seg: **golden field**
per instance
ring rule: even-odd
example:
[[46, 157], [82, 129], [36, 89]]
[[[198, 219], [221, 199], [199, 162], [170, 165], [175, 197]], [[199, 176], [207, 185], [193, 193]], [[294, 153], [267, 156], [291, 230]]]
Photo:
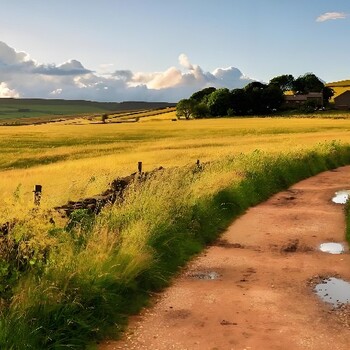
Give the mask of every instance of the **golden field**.
[[31, 204], [35, 184], [43, 184], [43, 206], [48, 208], [76, 199], [99, 193], [106, 188], [110, 181], [119, 176], [124, 176], [136, 171], [138, 160], [143, 162], [144, 171], [148, 171], [160, 166], [167, 168], [195, 163], [198, 158], [203, 162], [216, 160], [225, 156], [250, 152], [256, 149], [268, 152], [278, 153], [312, 147], [321, 142], [335, 140], [343, 142], [350, 142], [350, 119], [288, 118], [224, 118], [203, 120], [171, 121], [175, 116], [175, 112], [144, 118], [139, 123], [107, 124], [90, 124], [85, 121], [74, 124], [70, 122], [46, 124], [34, 126], [0, 127], [0, 190], [3, 200], [1, 206], [2, 217], [15, 213], [14, 200], [17, 206]]
[[[193, 256], [218, 237], [233, 219], [250, 207], [298, 181], [322, 171], [350, 163], [350, 119], [284, 118], [223, 118], [172, 122], [175, 116], [173, 112], [156, 116], [144, 117], [137, 122], [116, 124], [77, 119], [64, 122], [33, 126], [0, 127], [0, 189], [2, 196], [0, 208], [0, 224], [9, 220], [8, 231], [0, 236], [0, 349], [38, 349], [52, 350], [61, 348], [82, 349], [91, 343], [109, 336], [116, 336], [124, 327], [127, 315], [134, 314], [146, 305], [150, 293], [159, 291], [166, 286], [173, 275]], [[142, 161], [146, 171], [162, 166], [168, 169], [156, 173], [145, 181], [134, 181], [113, 205], [107, 206], [97, 215], [87, 210], [77, 210], [64, 220], [48, 209], [72, 199], [101, 193], [112, 179], [137, 171], [137, 161]], [[44, 185], [41, 209], [32, 210], [34, 184]], [[204, 163], [203, 167], [194, 166], [197, 159]]]

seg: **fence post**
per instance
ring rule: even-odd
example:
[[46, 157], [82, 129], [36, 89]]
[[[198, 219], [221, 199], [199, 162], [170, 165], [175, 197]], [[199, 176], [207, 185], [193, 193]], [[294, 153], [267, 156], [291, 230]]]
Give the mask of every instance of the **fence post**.
[[140, 160], [138, 163], [138, 172], [141, 173], [142, 173], [142, 163]]
[[35, 185], [35, 188], [33, 192], [34, 194], [34, 205], [39, 206], [40, 206], [40, 204], [42, 193], [42, 185]]

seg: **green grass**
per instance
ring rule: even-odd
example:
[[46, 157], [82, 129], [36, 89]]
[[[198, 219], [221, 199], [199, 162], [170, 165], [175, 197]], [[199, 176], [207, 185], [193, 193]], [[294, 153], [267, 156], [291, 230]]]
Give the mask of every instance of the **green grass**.
[[346, 239], [350, 246], [350, 203], [348, 200], [345, 206], [346, 224]]
[[[314, 137], [324, 141], [323, 133], [337, 133], [340, 137], [346, 134], [350, 129], [350, 120], [337, 120], [270, 118], [261, 119], [253, 118], [236, 118], [232, 119], [224, 118], [217, 120], [182, 121], [174, 123], [170, 122], [139, 123], [124, 125], [113, 124], [99, 125], [50, 125], [24, 126], [16, 128], [0, 127], [0, 170], [7, 169], [27, 168], [39, 165], [72, 160], [124, 153], [126, 158], [128, 154], [132, 154], [144, 152], [150, 153], [157, 149], [161, 152], [172, 150], [181, 150], [188, 153], [196, 149], [202, 149], [204, 154], [206, 148], [228, 149], [242, 140], [244, 145], [249, 137], [257, 137], [250, 143], [266, 144], [266, 140], [261, 137], [270, 137], [271, 143], [276, 138], [273, 136], [290, 137], [295, 136], [299, 137], [303, 135], [307, 138]], [[201, 144], [192, 141], [202, 139]], [[154, 166], [164, 165], [162, 161]], [[300, 140], [301, 145], [306, 141]]]
[[129, 111], [159, 108], [169, 106], [172, 104], [160, 103], [134, 102], [112, 103], [114, 102], [98, 102], [79, 100], [42, 99], [22, 99], [0, 98], [0, 123], [21, 124], [44, 121], [48, 121], [55, 118], [71, 116], [75, 117], [85, 115], [91, 116], [97, 114], [129, 110]]
[[[0, 293], [2, 305], [0, 320], [0, 349], [82, 349], [90, 341], [102, 338], [123, 328], [127, 315], [136, 312], [147, 303], [147, 295], [152, 291], [158, 291], [168, 285], [170, 278], [194, 255], [201, 251], [205, 245], [214, 240], [227, 226], [236, 217], [252, 206], [296, 182], [325, 170], [348, 164], [350, 157], [350, 146], [332, 142], [307, 150], [270, 154], [260, 151], [232, 156], [226, 156], [205, 165], [203, 170], [190, 166], [169, 169], [159, 173], [146, 183], [135, 183], [128, 191], [124, 201], [104, 210], [96, 219], [83, 212], [78, 215], [84, 218], [84, 224], [60, 227], [48, 222], [47, 212], [31, 212], [2, 243], [2, 263], [0, 267], [2, 286], [7, 285]], [[222, 184], [222, 175], [231, 179]]]

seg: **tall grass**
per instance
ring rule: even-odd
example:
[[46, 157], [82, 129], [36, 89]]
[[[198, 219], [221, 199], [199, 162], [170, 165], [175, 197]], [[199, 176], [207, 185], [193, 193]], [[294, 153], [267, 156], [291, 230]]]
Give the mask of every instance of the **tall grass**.
[[[0, 190], [2, 201], [0, 201], [0, 222], [6, 221], [9, 217], [19, 217], [25, 211], [20, 204], [32, 201], [34, 184], [43, 184], [42, 205], [47, 208], [62, 205], [68, 201], [95, 195], [103, 191], [111, 180], [118, 176], [125, 176], [136, 170], [137, 162], [142, 161], [146, 171], [162, 166], [166, 168], [194, 163], [199, 159], [204, 162], [251, 152], [257, 148], [270, 153], [288, 152], [312, 147], [318, 142], [330, 141], [336, 139], [342, 142], [349, 142], [350, 120], [293, 119], [283, 118], [222, 118], [217, 119], [173, 122], [164, 121], [127, 124], [63, 125], [48, 125], [13, 127], [0, 127]], [[14, 194], [20, 199], [13, 205]], [[231, 174], [224, 171], [228, 180]]]
[[346, 239], [350, 246], [350, 203], [348, 200], [345, 206], [346, 225]]
[[76, 212], [70, 222], [64, 227], [50, 222], [47, 211], [31, 211], [23, 222], [19, 222], [9, 236], [2, 237], [0, 257], [0, 292], [1, 302], [0, 325], [0, 348], [6, 350], [39, 349], [83, 349], [89, 341], [99, 339], [122, 329], [128, 315], [138, 311], [146, 302], [150, 292], [160, 290], [169, 284], [170, 277], [195, 254], [220, 234], [234, 218], [243, 213], [247, 208], [264, 200], [274, 193], [286, 188], [293, 183], [322, 171], [350, 163], [350, 146], [334, 143], [320, 144], [312, 150], [270, 155], [261, 151], [225, 157], [207, 164], [201, 169], [194, 166], [179, 167], [160, 172], [144, 183], [135, 182], [129, 189], [123, 201], [103, 210], [96, 218], [86, 212]]

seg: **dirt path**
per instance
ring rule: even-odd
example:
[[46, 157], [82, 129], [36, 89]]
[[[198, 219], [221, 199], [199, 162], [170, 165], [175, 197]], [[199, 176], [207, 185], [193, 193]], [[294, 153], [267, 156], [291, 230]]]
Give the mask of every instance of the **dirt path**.
[[[246, 349], [288, 349], [295, 350], [302, 349], [333, 350], [350, 348], [350, 317], [346, 312], [336, 311], [322, 301], [314, 294], [311, 279], [319, 275], [332, 276], [338, 275], [350, 282], [350, 254], [335, 255], [323, 253], [317, 250], [320, 243], [331, 241], [344, 242], [345, 219], [342, 205], [332, 204], [331, 199], [336, 190], [350, 189], [350, 167], [343, 167], [305, 180], [274, 196], [264, 203], [248, 210], [246, 214], [234, 222], [218, 241], [199, 256], [190, 265], [158, 299], [154, 306], [131, 320], [130, 326], [122, 341], [110, 342], [102, 345], [100, 350], [129, 349], [176, 350], [195, 349], [207, 350]], [[217, 279], [200, 279], [208, 272]], [[290, 247], [293, 252], [286, 252], [282, 249]]]

